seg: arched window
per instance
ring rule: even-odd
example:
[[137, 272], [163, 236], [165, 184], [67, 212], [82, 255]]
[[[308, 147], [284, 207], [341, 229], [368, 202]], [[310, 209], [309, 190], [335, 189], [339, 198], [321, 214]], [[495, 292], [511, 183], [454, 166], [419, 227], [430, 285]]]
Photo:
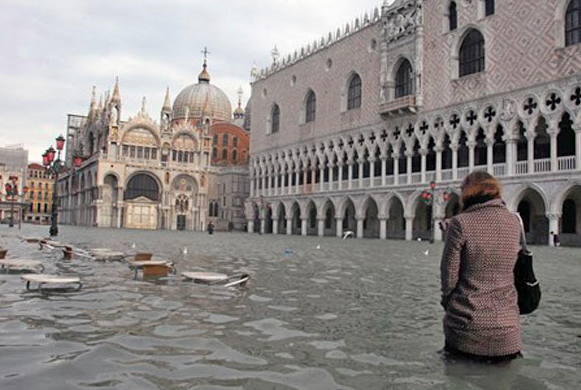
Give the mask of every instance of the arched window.
[[156, 181], [150, 176], [146, 174], [138, 174], [129, 180], [126, 189], [124, 196], [124, 200], [129, 200], [137, 198], [141, 196], [145, 197], [156, 202], [159, 198], [159, 194], [158, 185]]
[[223, 162], [227, 161], [228, 157], [228, 149], [226, 148], [225, 147], [222, 151], [222, 160]]
[[217, 159], [218, 154], [218, 150], [215, 146], [212, 151], [212, 159], [215, 160]]
[[233, 137], [232, 144], [233, 147], [236, 148], [238, 147], [238, 137]]
[[484, 38], [480, 32], [475, 29], [471, 29], [464, 39], [460, 48], [459, 56], [460, 68], [459, 76], [461, 77], [484, 71], [485, 69], [485, 45]]
[[316, 115], [316, 97], [315, 93], [311, 90], [308, 94], [306, 101], [306, 105], [305, 110], [306, 110], [305, 121], [306, 123], [315, 121]]
[[280, 123], [280, 110], [279, 106], [275, 104], [272, 110], [271, 117], [271, 133], [275, 133], [279, 131]]
[[218, 143], [218, 134], [214, 134], [213, 139], [213, 145], [217, 145]]
[[395, 99], [414, 94], [413, 75], [413, 70], [410, 62], [406, 58], [401, 64], [398, 69], [396, 74]]
[[222, 146], [224, 147], [228, 146], [228, 140], [229, 142], [228, 135], [229, 134], [223, 134], [222, 139]]
[[493, 0], [485, 0], [485, 16], [489, 16], [494, 14], [495, 12], [495, 1]]
[[457, 27], [457, 6], [455, 2], [454, 1], [450, 3], [448, 11], [449, 26], [449, 30], [452, 31], [456, 29]]
[[571, 0], [567, 8], [565, 19], [565, 34], [566, 46], [569, 46], [581, 43], [581, 0]]
[[347, 101], [347, 110], [355, 109], [361, 107], [362, 93], [361, 88], [362, 90], [362, 84], [360, 76], [356, 73], [351, 79], [348, 86]]
[[232, 161], [235, 165], [237, 162], [237, 156], [238, 158], [237, 150], [233, 150], [232, 153]]

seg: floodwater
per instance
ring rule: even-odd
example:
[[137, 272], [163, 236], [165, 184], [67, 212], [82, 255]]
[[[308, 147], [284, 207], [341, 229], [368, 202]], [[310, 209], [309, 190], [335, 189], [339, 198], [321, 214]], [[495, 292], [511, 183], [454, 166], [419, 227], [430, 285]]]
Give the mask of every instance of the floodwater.
[[133, 242], [138, 250], [154, 252], [157, 258], [174, 260], [179, 271], [207, 270], [228, 273], [248, 272], [252, 276], [246, 288], [227, 288], [182, 282], [179, 274], [158, 282], [134, 280], [132, 271], [123, 263], [76, 259], [67, 263], [60, 252], [38, 251], [38, 245], [21, 242], [17, 237], [46, 235], [48, 227], [24, 225], [21, 231], [1, 225], [0, 246], [10, 249], [9, 256], [43, 260], [48, 273], [80, 275], [85, 283], [81, 291], [72, 293], [26, 291], [17, 274], [0, 275], [0, 390], [131, 389], [261, 390], [422, 389], [519, 389], [534, 390], [579, 389], [581, 373], [581, 250], [568, 248], [535, 248], [536, 271], [542, 283], [543, 301], [537, 313], [523, 317], [524, 359], [497, 366], [448, 361], [438, 352], [443, 346], [441, 323], [443, 312], [439, 305], [439, 257], [443, 246], [414, 242], [368, 240], [219, 233], [212, 236], [203, 233], [93, 229], [62, 226], [58, 240], [86, 248], [105, 247], [130, 253]]

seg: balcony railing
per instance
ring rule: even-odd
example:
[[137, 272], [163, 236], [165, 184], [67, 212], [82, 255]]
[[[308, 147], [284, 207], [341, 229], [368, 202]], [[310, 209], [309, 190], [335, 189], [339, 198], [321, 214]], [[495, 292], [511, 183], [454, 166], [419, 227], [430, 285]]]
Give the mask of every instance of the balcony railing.
[[515, 174], [520, 175], [527, 174], [528, 172], [528, 161], [520, 161], [516, 163], [515, 170]]
[[416, 113], [416, 99], [414, 95], [411, 95], [400, 98], [384, 103], [380, 104], [380, 114], [392, 116], [412, 113]]
[[551, 163], [550, 159], [543, 159], [541, 160], [535, 160], [534, 163], [534, 172], [536, 173], [549, 172], [551, 171]]
[[560, 157], [557, 159], [558, 165], [558, 170], [561, 171], [575, 170], [576, 168], [576, 163], [575, 156], [568, 156], [564, 157]]
[[[322, 187], [320, 183], [305, 184], [286, 186], [281, 186], [278, 190], [260, 189], [255, 190], [256, 196], [288, 196], [296, 194], [307, 194], [334, 191], [344, 191], [371, 188], [371, 177], [360, 179], [354, 177], [351, 181], [351, 187], [349, 187], [349, 180], [333, 180], [331, 184], [325, 182]], [[421, 172], [413, 172], [411, 175], [411, 183], [408, 183], [408, 173], [399, 173], [398, 186], [422, 186], [436, 180], [436, 171], [427, 171], [425, 174], [425, 179], [423, 182]], [[576, 156], [566, 156], [557, 158], [557, 167], [558, 171], [571, 171], [577, 169]], [[395, 182], [395, 177], [392, 173], [383, 178], [380, 175], [373, 178], [373, 188], [393, 187]], [[533, 160], [534, 173], [551, 172], [551, 163], [550, 159]], [[514, 167], [514, 175], [518, 176], [529, 175], [529, 161], [517, 161]], [[498, 177], [503, 177], [508, 175], [508, 167], [506, 163], [493, 164], [493, 174]], [[446, 169], [441, 171], [441, 182], [450, 182], [454, 181], [454, 174], [452, 169]], [[462, 167], [457, 169], [456, 180], [461, 182], [469, 173], [469, 167]], [[478, 165], [473, 167], [473, 171], [488, 171], [488, 165]]]

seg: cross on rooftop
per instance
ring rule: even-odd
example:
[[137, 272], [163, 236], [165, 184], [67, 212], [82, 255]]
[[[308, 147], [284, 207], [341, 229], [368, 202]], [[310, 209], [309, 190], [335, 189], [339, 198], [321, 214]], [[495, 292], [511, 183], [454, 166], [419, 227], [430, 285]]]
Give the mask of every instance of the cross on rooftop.
[[211, 54], [211, 52], [209, 52], [206, 46], [205, 46], [203, 51], [200, 52], [204, 54], [204, 61], [206, 62], [208, 54]]

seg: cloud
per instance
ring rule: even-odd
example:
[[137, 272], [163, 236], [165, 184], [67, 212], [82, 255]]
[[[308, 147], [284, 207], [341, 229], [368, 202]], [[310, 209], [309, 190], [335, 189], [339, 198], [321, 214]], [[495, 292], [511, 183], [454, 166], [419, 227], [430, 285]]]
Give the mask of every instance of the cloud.
[[210, 49], [209, 68], [213, 83], [225, 91], [235, 108], [237, 101], [237, 88], [243, 87], [246, 99], [250, 98], [249, 73], [253, 63], [263, 67], [269, 63], [271, 50], [275, 44], [284, 56], [353, 20], [381, 5], [381, 1], [362, 0], [358, 2], [322, 0], [297, 0], [293, 1], [273, 0], [236, 1], [164, 0], [55, 0], [40, 2], [36, 0], [3, 0], [0, 6], [0, 129], [0, 146], [23, 142], [29, 150], [30, 160], [37, 160], [58, 134], [66, 132], [66, 113], [87, 113], [92, 85], [96, 85], [99, 94], [113, 87], [115, 76], [120, 78], [124, 119], [140, 110], [142, 96], [147, 96], [147, 109], [154, 118], [158, 118], [167, 85], [173, 98], [187, 85], [197, 82], [203, 57], [200, 52], [205, 45]]

